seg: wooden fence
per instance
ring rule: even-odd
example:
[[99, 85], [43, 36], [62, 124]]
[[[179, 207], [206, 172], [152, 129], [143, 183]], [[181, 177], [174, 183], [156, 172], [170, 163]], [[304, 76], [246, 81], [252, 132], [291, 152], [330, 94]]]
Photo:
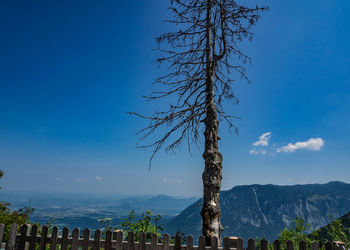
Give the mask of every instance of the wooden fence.
[[[282, 246], [278, 240], [273, 241], [273, 247], [269, 249], [269, 242], [264, 239], [257, 243], [254, 239], [249, 239], [245, 248], [242, 238], [232, 237], [228, 237], [224, 238], [222, 247], [218, 245], [218, 240], [212, 237], [211, 246], [205, 246], [205, 239], [203, 236], [199, 237], [198, 246], [194, 246], [194, 238], [190, 235], [186, 237], [186, 245], [182, 244], [182, 238], [179, 234], [174, 237], [174, 244], [170, 244], [170, 238], [169, 234], [164, 234], [160, 243], [156, 234], [152, 234], [151, 238], [151, 242], [146, 242], [146, 234], [141, 232], [138, 243], [135, 240], [135, 233], [128, 233], [126, 240], [123, 240], [123, 232], [119, 230], [113, 232], [108, 229], [103, 238], [101, 230], [96, 230], [92, 239], [90, 229], [83, 229], [82, 236], [79, 229], [75, 228], [70, 236], [68, 228], [64, 228], [60, 234], [58, 228], [54, 226], [51, 231], [47, 226], [42, 226], [40, 236], [38, 233], [38, 227], [34, 224], [29, 231], [28, 225], [22, 225], [18, 231], [18, 227], [15, 223], [11, 227], [7, 238], [7, 242], [3, 242], [3, 237], [5, 228], [4, 224], [0, 224], [0, 245], [1, 249], [12, 250], [53, 250], [57, 249], [66, 250], [90, 250], [88, 249], [98, 250], [102, 249], [109, 250], [198, 250], [254, 250], [258, 249], [265, 250], [282, 250], [280, 249], [293, 250], [295, 249], [304, 250], [308, 249], [305, 241], [301, 241], [298, 246], [293, 246], [293, 241], [288, 241], [286, 246]], [[324, 250], [345, 249], [343, 245], [338, 242], [327, 242], [323, 247]], [[318, 250], [322, 248], [318, 242], [313, 242], [310, 250]]]

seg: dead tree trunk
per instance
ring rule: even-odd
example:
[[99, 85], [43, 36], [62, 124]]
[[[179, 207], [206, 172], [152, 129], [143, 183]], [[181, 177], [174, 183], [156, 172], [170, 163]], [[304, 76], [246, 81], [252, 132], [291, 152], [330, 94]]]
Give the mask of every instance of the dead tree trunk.
[[214, 81], [214, 73], [213, 50], [211, 14], [211, 4], [212, 0], [207, 0], [207, 31], [206, 54], [206, 116], [204, 120], [205, 126], [205, 130], [204, 134], [205, 138], [205, 149], [203, 155], [205, 162], [205, 168], [202, 176], [203, 184], [203, 207], [201, 212], [202, 220], [202, 232], [206, 239], [206, 245], [210, 245], [210, 237], [217, 237], [220, 243], [221, 239], [221, 233], [223, 229], [220, 220], [220, 191], [222, 175], [222, 156], [218, 150], [218, 142], [219, 138], [218, 133], [218, 129], [219, 123], [217, 117], [217, 109], [215, 104]]
[[[200, 134], [204, 123], [205, 148], [203, 155], [205, 166], [202, 176], [203, 184], [202, 232], [206, 239], [206, 244], [210, 245], [212, 237], [217, 237], [221, 242], [221, 233], [223, 229], [220, 222], [220, 191], [222, 175], [222, 156], [218, 150], [218, 132], [219, 120], [226, 122], [230, 128], [237, 130], [232, 121], [235, 117], [225, 112], [223, 105], [224, 99], [237, 105], [238, 101], [231, 86], [233, 82], [230, 72], [235, 72], [243, 79], [248, 80], [245, 68], [241, 65], [251, 59], [238, 48], [238, 43], [245, 39], [251, 39], [253, 33], [249, 30], [260, 18], [259, 12], [269, 8], [256, 6], [252, 8], [239, 4], [234, 0], [171, 0], [170, 12], [174, 15], [169, 21], [179, 26], [177, 31], [164, 33], [157, 39], [160, 56], [156, 61], [160, 64], [165, 63], [169, 65], [170, 72], [156, 79], [155, 83], [161, 88], [147, 96], [147, 100], [156, 100], [173, 96], [177, 100], [162, 110], [158, 110], [149, 116], [132, 112], [131, 113], [148, 120], [149, 124], [139, 132], [145, 138], [160, 128], [166, 128], [165, 132], [154, 141], [140, 148], [152, 148], [153, 152], [150, 158], [150, 165], [154, 156], [163, 147], [168, 151], [176, 150], [186, 139], [190, 151], [191, 145], [199, 142]], [[163, 42], [167, 42], [167, 47], [159, 47]], [[238, 60], [232, 60], [234, 56]]]

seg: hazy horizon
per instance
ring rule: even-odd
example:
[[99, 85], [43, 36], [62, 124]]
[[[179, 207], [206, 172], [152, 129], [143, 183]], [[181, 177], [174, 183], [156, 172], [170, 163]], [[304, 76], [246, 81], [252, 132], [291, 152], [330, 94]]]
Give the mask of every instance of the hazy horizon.
[[[0, 169], [6, 173], [0, 182], [3, 192], [10, 190], [136, 194], [164, 194], [182, 196], [202, 196], [203, 143], [193, 147], [190, 155], [185, 144], [176, 153], [168, 154], [162, 151], [155, 157], [150, 172], [148, 165], [152, 151], [136, 149], [140, 138], [134, 135], [146, 125], [145, 121], [126, 114], [130, 111], [148, 114], [172, 101], [147, 102], [141, 97], [155, 90], [152, 82], [167, 71], [167, 66], [158, 68], [152, 61], [158, 56], [152, 51], [156, 46], [155, 38], [175, 27], [163, 21], [169, 17], [169, 1], [158, 0], [140, 1], [38, 1], [1, 1], [0, 6], [0, 21], [5, 24], [0, 27], [0, 31], [4, 38], [0, 40]], [[335, 1], [313, 0], [300, 2], [271, 0], [259, 1], [259, 5], [268, 5], [271, 11], [262, 14], [261, 19], [253, 29], [254, 34], [252, 42], [243, 41], [240, 45], [241, 50], [252, 58], [252, 64], [245, 64], [251, 84], [239, 79], [233, 84], [233, 90], [241, 102], [237, 105], [225, 104], [226, 112], [241, 118], [234, 121], [240, 131], [238, 135], [230, 133], [224, 123], [220, 123], [220, 140], [219, 149], [223, 156], [223, 172], [222, 189], [227, 190], [233, 186], [256, 183], [286, 185], [308, 183], [325, 183], [334, 180], [350, 183], [350, 70], [350, 31], [350, 1], [344, 0]], [[156, 138], [157, 133], [144, 143]]]
[[[132, 198], [142, 198], [146, 199], [155, 197], [160, 196], [166, 196], [177, 199], [188, 198], [196, 198], [200, 199], [202, 197], [202, 193], [194, 195], [174, 195], [163, 193], [153, 193], [155, 194], [147, 193], [138, 193], [140, 194], [134, 193], [135, 194], [119, 193], [97, 192], [96, 193], [90, 192], [68, 192], [52, 191], [44, 192], [46, 191], [29, 190], [31, 191], [25, 190], [8, 190], [0, 189], [0, 195], [6, 195], [6, 194], [10, 195], [14, 194], [15, 195], [28, 195], [32, 194], [45, 195], [60, 195], [81, 196], [87, 196], [91, 195], [96, 196], [106, 196], [105, 198], [112, 196], [117, 199]], [[323, 183], [319, 182], [314, 183], [280, 184], [268, 183], [262, 184], [258, 183], [244, 184], [232, 186], [231, 188], [225, 189], [220, 189], [221, 192], [230, 190], [234, 188], [239, 186], [262, 185], [286, 186], [307, 185], [311, 185], [326, 184], [334, 182], [341, 182], [346, 184], [350, 184], [350, 182], [346, 182], [335, 180]], [[86, 198], [88, 197], [83, 197]]]

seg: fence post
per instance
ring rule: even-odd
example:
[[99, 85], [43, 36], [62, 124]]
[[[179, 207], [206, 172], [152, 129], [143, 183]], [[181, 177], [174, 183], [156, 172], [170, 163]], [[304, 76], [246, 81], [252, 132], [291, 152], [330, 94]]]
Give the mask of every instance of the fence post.
[[192, 235], [188, 235], [186, 239], [186, 250], [193, 250], [193, 240], [194, 242], [193, 237]]
[[25, 248], [26, 239], [28, 227], [26, 224], [23, 224], [20, 228], [19, 246], [18, 246], [20, 250], [24, 250]]
[[152, 232], [151, 239], [151, 250], [157, 250], [158, 238], [157, 234], [153, 233]]
[[244, 243], [242, 238], [238, 238], [237, 241], [237, 250], [243, 250], [244, 248]]
[[199, 238], [199, 241], [198, 250], [205, 250], [205, 245], [206, 241], [205, 240], [205, 236], [201, 235]]
[[312, 250], [319, 250], [319, 242], [315, 241], [313, 241], [311, 247]]
[[105, 245], [105, 250], [111, 250], [112, 242], [112, 232], [109, 228], [106, 232]]
[[79, 228], [75, 228], [74, 230], [73, 228], [72, 235], [72, 246], [71, 250], [78, 250], [79, 240], [79, 236], [80, 232]]
[[101, 237], [101, 232], [98, 228], [96, 231], [95, 229], [94, 238], [93, 249], [96, 250], [100, 250], [101, 246], [101, 241], [100, 243]]
[[268, 241], [266, 239], [262, 239], [260, 242], [261, 248], [261, 250], [268, 250]]
[[306, 250], [306, 242], [304, 241], [300, 241], [299, 244], [299, 250]]
[[83, 238], [82, 249], [84, 250], [88, 250], [89, 245], [90, 233], [90, 229], [86, 228], [85, 230], [84, 228], [83, 234]]
[[62, 237], [61, 246], [61, 250], [67, 250], [68, 242], [69, 229], [66, 227], [64, 227], [62, 231]]
[[230, 250], [230, 239], [227, 237], [226, 236], [223, 240], [223, 250]]
[[290, 240], [289, 239], [286, 243], [286, 250], [293, 250], [294, 248], [293, 242]]
[[231, 236], [229, 237], [230, 241], [230, 248], [237, 248], [237, 243], [238, 237]]
[[42, 227], [41, 239], [40, 241], [39, 250], [45, 250], [46, 246], [47, 240], [48, 227], [46, 225]]
[[146, 234], [145, 232], [141, 232], [140, 234], [139, 245], [139, 249], [137, 250], [146, 250]]
[[55, 227], [53, 227], [51, 235], [51, 237], [50, 250], [56, 250], [57, 246], [57, 239], [58, 233], [58, 229], [55, 225]]
[[248, 245], [247, 250], [255, 250], [256, 248], [255, 244], [255, 240], [251, 238], [249, 239], [248, 240]]
[[176, 234], [175, 236], [174, 249], [175, 250], [181, 250], [181, 236], [180, 234]]
[[134, 250], [134, 241], [135, 237], [134, 236], [134, 232], [129, 232], [128, 235], [128, 239], [127, 237], [128, 242], [128, 246], [127, 250]]
[[211, 237], [211, 250], [218, 250], [218, 238], [216, 237]]
[[281, 250], [281, 245], [279, 240], [275, 240], [273, 243], [273, 246], [274, 250]]
[[116, 250], [122, 250], [123, 235], [123, 231], [121, 230], [117, 230], [116, 239]]
[[169, 234], [164, 234], [163, 237], [163, 250], [169, 250], [170, 237]]
[[6, 250], [13, 250], [15, 249], [16, 239], [17, 226], [16, 224], [12, 224], [10, 230], [10, 232], [8, 236], [8, 240]]
[[325, 245], [325, 250], [332, 250], [332, 243], [331, 242], [327, 242]]
[[31, 228], [30, 238], [29, 243], [29, 250], [35, 250], [36, 248], [36, 243], [37, 235], [38, 227], [35, 223]]

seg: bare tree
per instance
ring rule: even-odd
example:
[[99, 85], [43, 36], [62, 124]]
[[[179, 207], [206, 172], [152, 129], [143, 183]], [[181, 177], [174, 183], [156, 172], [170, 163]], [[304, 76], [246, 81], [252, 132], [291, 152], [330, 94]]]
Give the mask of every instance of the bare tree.
[[220, 138], [218, 134], [219, 120], [225, 121], [237, 132], [232, 120], [235, 117], [225, 112], [223, 106], [224, 99], [230, 99], [235, 105], [238, 101], [231, 87], [233, 80], [231, 75], [237, 75], [241, 78], [248, 80], [243, 64], [250, 61], [250, 58], [239, 49], [238, 43], [244, 39], [252, 39], [251, 27], [256, 24], [260, 17], [259, 13], [269, 9], [265, 7], [247, 7], [239, 4], [234, 0], [173, 0], [170, 9], [173, 14], [173, 18], [167, 21], [176, 24], [177, 31], [166, 33], [157, 38], [158, 50], [161, 57], [156, 61], [160, 64], [165, 63], [169, 66], [169, 73], [156, 79], [155, 83], [161, 86], [160, 90], [152, 93], [147, 99], [152, 100], [174, 96], [176, 100], [168, 109], [154, 112], [150, 117], [136, 113], [131, 113], [149, 120], [149, 125], [139, 132], [145, 138], [157, 130], [165, 126], [166, 132], [151, 144], [142, 146], [154, 148], [150, 163], [157, 152], [164, 146], [167, 151], [175, 150], [186, 138], [189, 146], [199, 142], [202, 124], [204, 124], [205, 149], [203, 155], [205, 166], [202, 178], [204, 187], [202, 215], [202, 231], [208, 245], [210, 244], [210, 237], [216, 237], [220, 240], [223, 228], [220, 222], [220, 201], [219, 197], [222, 177], [222, 156], [218, 149], [218, 142]]

